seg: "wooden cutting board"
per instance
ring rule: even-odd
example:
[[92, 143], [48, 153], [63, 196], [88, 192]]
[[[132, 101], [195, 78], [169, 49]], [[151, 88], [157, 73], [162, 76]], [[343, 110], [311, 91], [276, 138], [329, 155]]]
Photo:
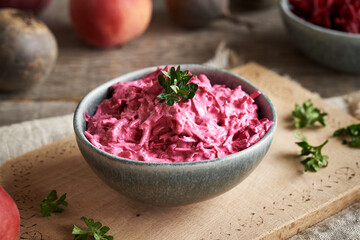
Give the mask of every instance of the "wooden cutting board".
[[[21, 218], [21, 239], [73, 239], [71, 233], [73, 224], [84, 227], [81, 217], [93, 218], [110, 227], [109, 233], [117, 239], [268, 239], [287, 238], [331, 215], [359, 199], [360, 173], [360, 150], [342, 145], [340, 140], [331, 137], [334, 130], [356, 122], [354, 118], [328, 105], [316, 95], [309, 92], [290, 80], [253, 63], [232, 70], [243, 76], [261, 88], [272, 100], [277, 111], [279, 121], [275, 137], [269, 152], [254, 172], [235, 188], [220, 196], [200, 203], [179, 207], [155, 207], [135, 202], [127, 199], [103, 183], [91, 170], [82, 157], [72, 136], [21, 156], [7, 162], [0, 167], [0, 184], [13, 196], [20, 210]], [[300, 162], [302, 158], [298, 156], [300, 150], [293, 135], [295, 131], [304, 133], [312, 145], [318, 145], [326, 139], [330, 139], [328, 144], [323, 148], [323, 153], [329, 156], [329, 166], [316, 173], [309, 172], [305, 173]], [[317, 107], [329, 114], [327, 127], [311, 127], [300, 131], [293, 128], [291, 115], [295, 102], [301, 103], [310, 98]], [[63, 213], [44, 218], [40, 215], [39, 204], [51, 189], [56, 189], [59, 194], [67, 193], [69, 205]]]

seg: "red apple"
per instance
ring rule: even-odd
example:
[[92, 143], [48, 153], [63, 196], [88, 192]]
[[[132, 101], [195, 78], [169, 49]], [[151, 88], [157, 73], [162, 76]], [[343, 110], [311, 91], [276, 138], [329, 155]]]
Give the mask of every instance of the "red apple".
[[20, 217], [18, 209], [16, 204], [9, 194], [0, 186], [0, 239], [3, 240], [16, 240], [19, 238], [20, 224]]
[[152, 4], [152, 0], [70, 0], [69, 9], [73, 26], [80, 37], [87, 43], [96, 47], [103, 48], [108, 48], [123, 44], [140, 35], [147, 29], [151, 19], [153, 5]]
[[37, 14], [47, 7], [47, 5], [52, 1], [50, 0], [0, 0], [0, 8], [14, 8], [30, 12], [32, 12], [35, 14]]

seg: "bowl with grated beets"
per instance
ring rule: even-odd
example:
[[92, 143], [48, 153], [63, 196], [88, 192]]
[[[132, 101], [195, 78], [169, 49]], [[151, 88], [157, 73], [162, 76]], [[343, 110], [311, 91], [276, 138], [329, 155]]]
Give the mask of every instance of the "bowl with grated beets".
[[[241, 85], [243, 91], [250, 95], [255, 92], [262, 93], [253, 98], [257, 107], [256, 113], [259, 119], [267, 119], [273, 123], [262, 138], [252, 145], [242, 150], [229, 155], [199, 161], [185, 162], [154, 162], [134, 160], [109, 153], [95, 146], [84, 133], [88, 128], [88, 122], [89, 116], [94, 116], [99, 104], [115, 95], [113, 91], [109, 91], [113, 86], [121, 82], [135, 81], [157, 70], [159, 67], [149, 67], [125, 74], [103, 84], [90, 91], [79, 103], [75, 112], [73, 122], [77, 143], [82, 155], [88, 164], [100, 179], [127, 198], [147, 204], [161, 206], [177, 206], [190, 204], [206, 200], [220, 195], [235, 187], [247, 177], [258, 165], [267, 153], [270, 147], [275, 131], [277, 123], [276, 111], [269, 98], [257, 87], [242, 77], [229, 71], [208, 66], [193, 64], [177, 65], [194, 75], [205, 74], [210, 81], [211, 85], [218, 84], [234, 89]], [[181, 101], [191, 101], [182, 99]], [[174, 103], [173, 107], [179, 103]]]
[[[357, 17], [350, 12], [353, 6], [345, 5], [345, 1], [333, 1], [330, 7], [326, 1], [317, 1], [316, 4], [323, 4], [315, 7], [315, 0], [298, 1], [296, 0], [280, 0], [279, 5], [283, 22], [288, 33], [295, 46], [311, 59], [320, 64], [335, 70], [355, 74], [360, 74], [360, 22], [355, 18], [360, 18], [360, 11], [357, 11], [358, 15]], [[340, 12], [340, 7], [344, 10]]]

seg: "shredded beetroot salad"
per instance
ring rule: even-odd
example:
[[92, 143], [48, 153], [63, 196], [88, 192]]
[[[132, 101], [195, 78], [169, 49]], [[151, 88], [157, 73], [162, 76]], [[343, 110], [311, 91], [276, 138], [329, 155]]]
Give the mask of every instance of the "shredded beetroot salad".
[[253, 99], [260, 95], [259, 90], [249, 95], [242, 90], [240, 86], [233, 90], [222, 85], [211, 86], [209, 79], [204, 75], [195, 76], [189, 81], [198, 84], [199, 88], [193, 99], [183, 99], [172, 106], [167, 105], [157, 97], [162, 92], [162, 88], [156, 79], [163, 68], [157, 70], [136, 81], [128, 82], [120, 82], [113, 86], [114, 92], [112, 97], [103, 101], [98, 107], [94, 117], [86, 114], [87, 128], [84, 134], [93, 145], [111, 154], [125, 158], [142, 161], [155, 162], [190, 162], [216, 158], [238, 152], [258, 142], [265, 134], [273, 123], [267, 119], [258, 119], [257, 110], [258, 108]]
[[311, 23], [324, 27], [332, 29], [356, 34], [360, 34], [360, 0], [289, 0], [291, 7], [292, 12], [301, 18]]

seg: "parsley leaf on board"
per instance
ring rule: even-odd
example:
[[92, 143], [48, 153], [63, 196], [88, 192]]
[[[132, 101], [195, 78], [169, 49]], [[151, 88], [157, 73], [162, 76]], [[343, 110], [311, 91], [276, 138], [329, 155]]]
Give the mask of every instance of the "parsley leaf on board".
[[311, 171], [316, 172], [322, 167], [326, 167], [328, 164], [328, 156], [324, 155], [322, 155], [321, 151], [323, 147], [327, 144], [328, 140], [327, 140], [320, 145], [318, 146], [313, 146], [309, 144], [307, 138], [303, 135], [299, 133], [294, 133], [294, 134], [297, 139], [301, 140], [301, 142], [296, 142], [296, 144], [302, 148], [300, 156], [304, 156], [311, 155], [301, 162], [305, 167], [304, 171]]
[[296, 103], [295, 105], [295, 109], [292, 113], [293, 118], [295, 122], [295, 127], [298, 128], [303, 128], [307, 126], [308, 125], [313, 125], [318, 121], [322, 126], [326, 126], [326, 122], [324, 118], [327, 114], [328, 113], [321, 113], [320, 109], [314, 107], [312, 102], [310, 99], [306, 101], [301, 105], [300, 105]]
[[43, 217], [50, 216], [52, 212], [56, 212], [60, 213], [64, 211], [64, 209], [58, 206], [61, 206], [59, 205], [68, 206], [68, 203], [65, 201], [66, 197], [66, 193], [62, 195], [58, 200], [58, 198], [56, 190], [53, 190], [49, 192], [47, 196], [42, 202], [42, 204], [40, 204], [41, 213]]
[[169, 68], [168, 71], [161, 70], [165, 77], [161, 73], [158, 77], [158, 81], [163, 88], [165, 93], [158, 94], [158, 98], [165, 100], [166, 104], [172, 106], [176, 101], [180, 101], [180, 96], [186, 99], [190, 99], [194, 97], [196, 92], [198, 88], [198, 85], [194, 83], [187, 83], [193, 76], [188, 74], [189, 70], [183, 71], [180, 70], [180, 66], [179, 65], [175, 71], [174, 67]]
[[86, 240], [89, 235], [94, 237], [95, 240], [113, 240], [113, 236], [105, 235], [110, 229], [108, 226], [104, 226], [99, 222], [94, 222], [94, 220], [89, 218], [88, 220], [86, 217], [82, 216], [81, 218], [85, 223], [88, 228], [85, 230], [83, 230], [75, 225], [73, 225], [73, 229], [72, 234], [74, 234], [75, 235], [74, 240]]
[[[358, 124], [354, 124], [349, 126], [345, 128], [341, 128], [336, 130], [333, 134], [333, 136], [338, 137], [336, 136], [342, 137], [344, 138], [343, 143], [343, 144], [347, 144], [351, 147], [360, 148], [360, 123]], [[346, 137], [350, 137], [350, 139], [345, 139]]]

